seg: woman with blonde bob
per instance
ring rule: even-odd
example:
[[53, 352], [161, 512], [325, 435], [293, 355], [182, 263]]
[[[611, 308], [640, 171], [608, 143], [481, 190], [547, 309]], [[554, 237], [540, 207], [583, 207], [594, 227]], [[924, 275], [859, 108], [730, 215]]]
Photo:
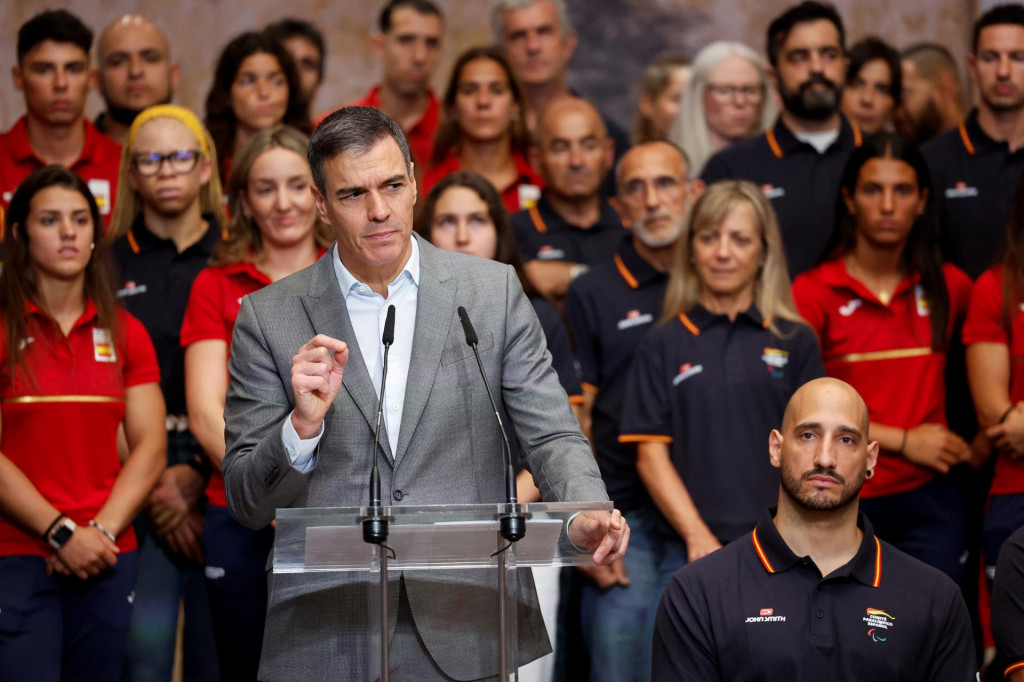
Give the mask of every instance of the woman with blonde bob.
[[228, 510], [221, 469], [225, 453], [223, 414], [228, 383], [227, 365], [233, 328], [244, 296], [316, 262], [333, 240], [328, 228], [319, 219], [310, 189], [313, 177], [305, 155], [309, 139], [295, 128], [277, 126], [259, 131], [237, 154], [228, 182], [231, 219], [225, 239], [212, 256], [212, 266], [200, 273], [192, 288], [180, 339], [185, 351], [185, 383], [189, 425], [214, 467], [206, 492], [208, 504], [202, 539], [207, 565], [221, 570], [206, 571], [215, 640], [223, 680], [256, 680], [262, 642], [266, 605], [265, 562], [273, 541], [272, 527], [252, 531], [233, 520]]
[[219, 244], [225, 219], [215, 148], [209, 133], [189, 109], [173, 105], [158, 105], [142, 111], [130, 127], [122, 153], [117, 200], [111, 223], [112, 250], [119, 269], [119, 301], [144, 324], [154, 342], [160, 369], [161, 388], [167, 407], [167, 457], [160, 480], [134, 525], [139, 539], [139, 569], [125, 666], [127, 680], [166, 679], [172, 674], [180, 601], [185, 603], [185, 664], [189, 670], [209, 671], [203, 679], [216, 679], [216, 656], [211, 643], [210, 619], [200, 541], [203, 518], [199, 503], [211, 467], [187, 425], [185, 395], [184, 354], [180, 344], [180, 332], [191, 286]]
[[685, 150], [691, 161], [691, 176], [699, 176], [708, 160], [713, 154], [731, 145], [758, 134], [772, 126], [778, 113], [763, 59], [749, 47], [739, 42], [717, 41], [703, 48], [693, 60], [691, 76], [684, 90], [679, 112], [669, 138]]
[[814, 332], [802, 322], [792, 300], [782, 242], [774, 211], [757, 187], [748, 182], [726, 181], [711, 186], [696, 202], [679, 241], [679, 256], [670, 276], [661, 320], [640, 345], [627, 383], [619, 442], [637, 444], [637, 470], [660, 516], [658, 600], [673, 571], [750, 531], [766, 507], [777, 499], [779, 475], [764, 455], [766, 435], [780, 424], [788, 399], [802, 383], [825, 374]]

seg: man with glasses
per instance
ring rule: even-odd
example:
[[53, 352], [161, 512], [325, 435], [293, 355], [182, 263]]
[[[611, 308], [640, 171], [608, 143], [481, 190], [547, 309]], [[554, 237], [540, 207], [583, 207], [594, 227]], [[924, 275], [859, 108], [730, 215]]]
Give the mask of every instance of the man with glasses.
[[564, 297], [571, 281], [593, 265], [610, 259], [626, 234], [618, 214], [601, 195], [601, 186], [613, 163], [614, 145], [597, 110], [585, 100], [572, 97], [553, 102], [541, 117], [536, 137], [530, 151], [530, 161], [543, 177], [546, 187], [536, 205], [511, 217], [527, 277], [542, 294], [557, 301]]
[[69, 168], [84, 178], [96, 200], [105, 223], [109, 224], [116, 188], [121, 150], [118, 144], [98, 131], [84, 116], [85, 101], [92, 84], [89, 59], [93, 33], [78, 17], [64, 10], [47, 10], [34, 16], [19, 29], [17, 44], [17, 64], [12, 71], [14, 86], [25, 96], [26, 112], [7, 133], [0, 135], [0, 209], [6, 209], [15, 188], [30, 173], [49, 164], [58, 164]]
[[633, 540], [627, 556], [609, 566], [584, 569], [589, 578], [581, 587], [580, 622], [589, 658], [591, 680], [638, 680], [647, 678], [651, 642], [650, 633], [643, 628], [657, 603], [659, 542], [653, 529], [658, 515], [636, 471], [636, 448], [617, 442], [628, 370], [639, 342], [660, 316], [670, 270], [676, 258], [676, 247], [692, 203], [703, 190], [702, 182], [688, 179], [688, 163], [681, 149], [668, 142], [656, 141], [632, 147], [617, 167], [618, 195], [613, 201], [632, 230], [619, 240], [617, 251], [571, 284], [565, 303], [565, 314], [574, 337], [584, 388], [582, 427], [592, 444], [605, 486], [617, 507], [629, 515]]
[[766, 35], [771, 77], [778, 91], [783, 108], [773, 128], [758, 136], [716, 153], [707, 163], [701, 177], [708, 184], [725, 179], [745, 179], [760, 185], [778, 215], [790, 273], [794, 276], [809, 269], [817, 263], [831, 231], [835, 201], [843, 168], [852, 150], [860, 144], [862, 134], [838, 111], [846, 68], [843, 21], [832, 5], [809, 0], [791, 8], [772, 22]]

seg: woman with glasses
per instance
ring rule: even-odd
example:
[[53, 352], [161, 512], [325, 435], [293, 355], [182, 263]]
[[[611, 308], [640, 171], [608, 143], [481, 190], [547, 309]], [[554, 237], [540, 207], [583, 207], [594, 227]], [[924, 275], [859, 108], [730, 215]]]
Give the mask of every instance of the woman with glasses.
[[138, 559], [132, 521], [145, 502], [162, 469], [165, 456], [164, 410], [154, 349], [141, 322], [116, 306], [99, 209], [85, 182], [75, 172], [53, 164], [31, 174], [16, 188], [7, 213], [0, 284], [0, 675], [4, 680], [120, 680]]
[[203, 521], [200, 501], [211, 467], [188, 427], [185, 398], [184, 355], [180, 343], [180, 331], [191, 286], [219, 243], [225, 219], [214, 146], [211, 137], [192, 111], [175, 105], [160, 105], [143, 110], [130, 127], [123, 149], [116, 207], [111, 224], [114, 256], [120, 271], [117, 295], [122, 304], [141, 321], [153, 339], [161, 372], [161, 388], [167, 408], [167, 459], [160, 480], [135, 524], [140, 546], [139, 571], [125, 667], [125, 682], [168, 679], [172, 673], [180, 600], [185, 600], [185, 670], [197, 680], [217, 680], [217, 661], [213, 647], [200, 537]]
[[845, 85], [843, 89], [840, 110], [867, 135], [893, 131], [895, 110], [902, 97], [902, 68], [899, 54], [894, 48], [877, 38], [868, 37], [854, 45], [848, 53], [848, 65]]
[[216, 647], [223, 681], [255, 681], [260, 658], [267, 600], [265, 567], [273, 540], [272, 527], [252, 531], [235, 521], [229, 513], [221, 470], [225, 454], [224, 413], [228, 383], [227, 366], [234, 324], [244, 296], [314, 263], [333, 240], [327, 227], [319, 220], [311, 191], [312, 175], [306, 157], [308, 138], [298, 130], [283, 125], [259, 131], [240, 152], [227, 184], [231, 218], [224, 241], [215, 250], [210, 267], [199, 274], [191, 291], [180, 336], [185, 353], [185, 387], [190, 427], [215, 468], [206, 491], [208, 504], [202, 538]]
[[777, 111], [762, 58], [743, 43], [719, 41], [704, 47], [693, 60], [691, 77], [684, 90], [681, 107], [669, 138], [685, 150], [690, 162], [690, 175], [695, 178], [700, 175], [708, 159], [717, 151], [762, 132], [773, 124]]

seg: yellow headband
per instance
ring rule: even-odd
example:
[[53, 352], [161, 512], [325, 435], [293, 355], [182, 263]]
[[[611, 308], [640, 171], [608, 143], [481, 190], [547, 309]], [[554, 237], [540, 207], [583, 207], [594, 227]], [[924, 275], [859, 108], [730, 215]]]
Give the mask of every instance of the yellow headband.
[[207, 141], [207, 135], [202, 124], [192, 111], [186, 108], [171, 104], [163, 104], [150, 107], [141, 112], [135, 119], [128, 133], [127, 145], [130, 149], [134, 144], [138, 133], [144, 124], [158, 117], [171, 118], [180, 122], [188, 128], [199, 142], [200, 150], [203, 155], [209, 159], [210, 153]]

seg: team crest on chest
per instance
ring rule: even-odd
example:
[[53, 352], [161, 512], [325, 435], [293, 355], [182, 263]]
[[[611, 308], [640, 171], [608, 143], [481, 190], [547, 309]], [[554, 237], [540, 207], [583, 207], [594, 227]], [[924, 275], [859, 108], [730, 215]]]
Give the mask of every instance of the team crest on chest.
[[643, 313], [638, 309], [632, 309], [626, 313], [625, 318], [617, 322], [617, 329], [622, 330], [645, 324], [650, 324], [653, 320], [653, 316], [649, 313]]
[[920, 285], [915, 285], [915, 299], [917, 314], [923, 317], [929, 316], [929, 303], [923, 289]]
[[895, 618], [884, 610], [870, 607], [866, 609], [866, 615], [861, 619], [868, 627], [867, 634], [873, 642], [879, 643], [887, 641], [890, 629], [893, 627]]
[[789, 363], [789, 354], [786, 350], [768, 347], [764, 347], [761, 358], [770, 374], [773, 378], [782, 378], [784, 374], [783, 368]]
[[680, 366], [678, 375], [673, 380], [673, 386], [677, 386], [684, 381], [703, 371], [702, 365], [695, 365], [691, 363], [686, 363]]
[[109, 330], [105, 329], [95, 328], [91, 331], [93, 335], [94, 355], [95, 362], [116, 362], [117, 358], [112, 336]]

